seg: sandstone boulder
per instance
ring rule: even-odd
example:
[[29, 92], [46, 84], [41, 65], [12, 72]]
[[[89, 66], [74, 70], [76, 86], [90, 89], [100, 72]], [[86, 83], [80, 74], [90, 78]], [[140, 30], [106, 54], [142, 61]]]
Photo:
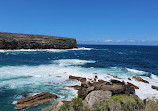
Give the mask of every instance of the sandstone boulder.
[[33, 96], [18, 100], [16, 106], [18, 109], [21, 109], [31, 106], [38, 104], [39, 104], [50, 101], [51, 100], [53, 100], [57, 98], [57, 95], [46, 92], [41, 92], [43, 93], [37, 94]]
[[92, 108], [96, 105], [100, 105], [104, 104], [105, 101], [109, 100], [112, 95], [113, 94], [109, 91], [96, 90], [98, 91], [93, 91], [87, 95], [87, 96], [83, 102], [83, 104], [85, 107]]

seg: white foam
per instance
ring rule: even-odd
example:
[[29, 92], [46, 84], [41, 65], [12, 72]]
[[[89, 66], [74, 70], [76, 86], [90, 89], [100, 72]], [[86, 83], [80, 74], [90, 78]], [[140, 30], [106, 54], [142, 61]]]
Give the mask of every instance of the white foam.
[[146, 72], [134, 69], [127, 68], [126, 67], [127, 71], [134, 73], [136, 73], [143, 74], [148, 72]]
[[[139, 87], [141, 89], [137, 90], [136, 89], [136, 94], [141, 98], [143, 99], [148, 97], [152, 97], [154, 96], [158, 98], [158, 91], [155, 90], [151, 88], [151, 85], [153, 85], [158, 86], [157, 77], [158, 76], [152, 75], [151, 74], [151, 78], [146, 77], [142, 77], [142, 78], [147, 80], [151, 84], [142, 83], [143, 82], [138, 82], [133, 79], [130, 81], [127, 78], [130, 76], [128, 72], [119, 68], [115, 67], [107, 68], [85, 68], [77, 65], [82, 65], [90, 63], [95, 63], [95, 61], [88, 60], [72, 59], [62, 59], [58, 60], [52, 61], [52, 64], [47, 65], [31, 66], [10, 66], [0, 67], [0, 79], [5, 81], [1, 81], [0, 86], [1, 87], [7, 86], [8, 87], [12, 89], [21, 88], [27, 86], [25, 85], [29, 85], [30, 90], [32, 86], [33, 92], [35, 87], [40, 87], [40, 90], [45, 91], [44, 87], [41, 87], [41, 85], [53, 85], [58, 89], [63, 88], [63, 86], [66, 86], [80, 84], [78, 81], [68, 81], [68, 79], [69, 75], [78, 76], [89, 78], [93, 79], [97, 72], [98, 78], [98, 79], [109, 80], [114, 77], [107, 75], [107, 73], [111, 74], [116, 75], [126, 82], [130, 82], [135, 85]], [[70, 88], [66, 88], [65, 87], [66, 91], [61, 91], [62, 93], [57, 95], [62, 96], [65, 100], [67, 99], [71, 100], [70, 99], [76, 96], [77, 92]], [[140, 71], [133, 69], [127, 69], [133, 73], [144, 73], [144, 71]], [[53, 93], [52, 90], [46, 89], [48, 91]], [[16, 79], [11, 79], [13, 78], [18, 78]], [[62, 77], [57, 77], [57, 76], [61, 76]], [[38, 90], [34, 92], [38, 92]]]
[[92, 61], [88, 60], [90, 61], [86, 60], [72, 59], [59, 59], [61, 60], [56, 60], [52, 62], [58, 63], [60, 66], [64, 66], [75, 65], [83, 65], [89, 63], [95, 63], [95, 61]]
[[11, 50], [0, 50], [0, 52], [24, 52], [37, 51], [42, 51], [55, 52], [66, 52], [70, 50], [91, 50], [94, 48], [88, 48], [82, 47], [80, 48], [66, 49], [25, 49]]

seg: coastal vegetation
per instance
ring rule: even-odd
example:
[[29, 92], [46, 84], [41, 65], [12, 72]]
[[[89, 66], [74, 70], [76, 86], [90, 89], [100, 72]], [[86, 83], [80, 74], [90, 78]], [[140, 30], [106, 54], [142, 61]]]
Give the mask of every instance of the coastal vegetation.
[[59, 111], [158, 111], [158, 100], [154, 98], [152, 99], [146, 99], [142, 100], [135, 96], [119, 95], [117, 96], [115, 95], [113, 96], [107, 101], [102, 105], [97, 105], [93, 108], [89, 109], [86, 107], [85, 108], [82, 102], [82, 99], [77, 97], [77, 98], [72, 99], [72, 101], [69, 105], [69, 103], [66, 103], [60, 107]]

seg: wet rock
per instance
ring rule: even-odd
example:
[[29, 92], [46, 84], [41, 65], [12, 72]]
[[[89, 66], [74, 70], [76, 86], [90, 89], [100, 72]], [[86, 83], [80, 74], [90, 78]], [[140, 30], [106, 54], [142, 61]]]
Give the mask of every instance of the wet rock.
[[116, 94], [123, 94], [125, 92], [125, 88], [122, 86], [124, 85], [120, 85], [115, 84], [111, 85], [103, 85], [101, 86], [101, 90], [107, 91], [111, 91], [113, 95]]
[[46, 92], [41, 92], [43, 93], [37, 94], [33, 96], [18, 100], [16, 106], [18, 109], [21, 109], [31, 106], [38, 104], [39, 104], [50, 101], [51, 100], [53, 100], [57, 98], [57, 95]]
[[134, 89], [139, 89], [139, 87], [134, 85], [134, 84], [127, 82], [126, 88], [127, 87], [134, 87]]
[[113, 94], [109, 91], [105, 91], [97, 90], [98, 91], [93, 91], [87, 95], [87, 96], [83, 102], [83, 104], [85, 107], [92, 108], [96, 105], [103, 105], [105, 101], [109, 100], [112, 95]]
[[96, 74], [95, 76], [96, 80], [98, 77]]
[[142, 77], [133, 76], [133, 80], [134, 79], [137, 81], [147, 83], [149, 84], [149, 82], [141, 78]]
[[106, 82], [104, 80], [100, 79], [97, 81], [101, 83]]
[[68, 86], [66, 87], [73, 88], [76, 90], [79, 90], [81, 86], [77, 85], [73, 85], [75, 86]]
[[152, 84], [151, 88], [158, 90], [158, 87], [157, 86], [153, 86]]
[[131, 78], [128, 78], [128, 80], [131, 80]]
[[86, 80], [86, 78], [74, 76], [70, 75], [69, 78], [70, 79], [77, 80], [81, 82], [87, 81]]
[[111, 79], [110, 81], [112, 84], [116, 84], [125, 85], [125, 83], [118, 80]]
[[81, 87], [83, 87], [87, 88], [93, 85], [88, 81], [83, 82], [81, 83]]

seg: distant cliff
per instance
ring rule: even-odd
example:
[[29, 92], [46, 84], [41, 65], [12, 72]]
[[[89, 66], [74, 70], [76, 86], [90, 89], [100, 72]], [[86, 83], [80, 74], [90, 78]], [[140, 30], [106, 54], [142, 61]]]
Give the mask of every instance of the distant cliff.
[[70, 38], [61, 37], [51, 36], [40, 35], [26, 34], [10, 33], [6, 33], [0, 32], [0, 49], [67, 49], [76, 48], [77, 46], [77, 44], [76, 39]]

